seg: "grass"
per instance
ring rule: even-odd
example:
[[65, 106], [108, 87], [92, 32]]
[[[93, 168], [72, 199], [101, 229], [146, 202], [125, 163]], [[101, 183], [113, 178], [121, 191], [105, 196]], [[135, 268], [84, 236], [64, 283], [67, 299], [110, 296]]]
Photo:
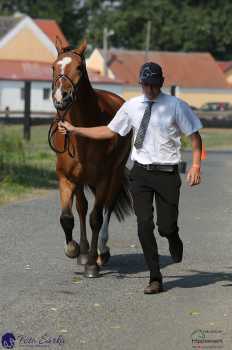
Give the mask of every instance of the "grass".
[[0, 133], [0, 205], [23, 197], [34, 196], [47, 190], [57, 188], [55, 170], [55, 155], [50, 149], [47, 142], [47, 138], [48, 126], [38, 126], [32, 127], [31, 142], [22, 141], [22, 135], [23, 131], [22, 126], [1, 126]]
[[[22, 126], [18, 125], [11, 126], [1, 125], [0, 128], [0, 204], [6, 203], [27, 197], [35, 196], [47, 190], [57, 188], [57, 182], [55, 172], [55, 153], [49, 148], [47, 140], [48, 126], [33, 126], [31, 130], [31, 142], [26, 142], [22, 140], [23, 130]], [[232, 149], [232, 129], [205, 129], [200, 131], [207, 150], [213, 149], [215, 150]], [[186, 149], [191, 147], [188, 138], [183, 138], [183, 144]]]
[[[204, 144], [206, 148], [206, 150], [232, 150], [232, 129], [228, 128], [227, 129], [219, 128], [205, 128], [200, 131], [200, 132]], [[185, 138], [184, 139], [184, 145], [186, 149], [190, 149], [191, 145], [189, 139]]]
[[223, 150], [224, 149], [228, 150], [232, 150], [232, 129], [205, 129], [207, 128], [203, 129], [201, 133], [203, 140], [204, 143], [207, 149]]

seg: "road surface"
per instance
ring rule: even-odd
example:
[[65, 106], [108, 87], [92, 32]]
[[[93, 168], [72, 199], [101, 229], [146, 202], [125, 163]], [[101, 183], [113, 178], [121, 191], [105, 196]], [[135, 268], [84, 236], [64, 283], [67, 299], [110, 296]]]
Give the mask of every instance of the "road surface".
[[[212, 152], [204, 163], [202, 185], [195, 188], [188, 188], [183, 180], [180, 208], [180, 234], [184, 242], [184, 258], [182, 264], [173, 264], [169, 255], [167, 241], [156, 233], [160, 253], [165, 292], [159, 295], [143, 295], [143, 289], [148, 281], [149, 274], [146, 269], [136, 233], [136, 222], [134, 217], [130, 217], [120, 225], [113, 216], [110, 227], [110, 244], [112, 257], [107, 267], [102, 270], [102, 277], [97, 279], [85, 279], [82, 274], [83, 269], [77, 265], [75, 260], [70, 260], [63, 254], [64, 235], [59, 224], [59, 196], [55, 190], [45, 197], [11, 204], [0, 208], [0, 232], [1, 236], [0, 255], [0, 333], [1, 337], [8, 332], [12, 332], [16, 339], [14, 349], [22, 349], [35, 348], [39, 345], [49, 349], [124, 350], [175, 350], [184, 350], [197, 348], [232, 349], [232, 175], [232, 153]], [[78, 219], [76, 215], [76, 226], [74, 237], [78, 237]]]

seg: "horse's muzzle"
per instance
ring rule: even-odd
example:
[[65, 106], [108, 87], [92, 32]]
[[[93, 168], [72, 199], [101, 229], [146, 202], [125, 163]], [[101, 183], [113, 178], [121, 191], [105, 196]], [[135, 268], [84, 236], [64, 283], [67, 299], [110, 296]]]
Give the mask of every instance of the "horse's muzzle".
[[53, 96], [53, 101], [54, 107], [58, 110], [62, 111], [65, 110], [72, 104], [73, 100], [72, 96], [70, 95], [66, 95], [61, 101], [57, 101]]

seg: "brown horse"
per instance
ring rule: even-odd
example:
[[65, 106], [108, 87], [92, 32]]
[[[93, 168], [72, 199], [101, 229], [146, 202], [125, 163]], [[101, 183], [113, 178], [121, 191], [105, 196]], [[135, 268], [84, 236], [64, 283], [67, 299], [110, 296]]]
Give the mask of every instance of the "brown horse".
[[[124, 102], [122, 98], [113, 93], [101, 90], [94, 90], [90, 83], [85, 64], [84, 55], [87, 45], [85, 41], [77, 49], [63, 48], [61, 43], [58, 39], [56, 43], [58, 56], [53, 65], [53, 101], [57, 111], [57, 119], [52, 123], [49, 135], [49, 143], [57, 153], [57, 161], [56, 170], [59, 182], [60, 197], [62, 210], [60, 218], [60, 222], [66, 236], [65, 254], [71, 258], [78, 257], [78, 262], [85, 266], [85, 276], [90, 277], [97, 277], [99, 273], [99, 266], [104, 264], [110, 257], [109, 249], [106, 244], [108, 239], [108, 226], [111, 214], [113, 211], [119, 220], [123, 220], [125, 216], [131, 212], [132, 205], [125, 172], [125, 166], [131, 149], [131, 133], [124, 137], [118, 136], [110, 140], [94, 140], [80, 136], [68, 135], [62, 135], [57, 132], [57, 123], [60, 119], [68, 121], [76, 126], [89, 127], [107, 125]], [[85, 185], [90, 188], [95, 197], [94, 206], [90, 216], [90, 224], [92, 231], [92, 238], [90, 248], [86, 233], [86, 219], [88, 204], [84, 191]], [[76, 197], [76, 206], [80, 221], [80, 245], [71, 237], [74, 226], [74, 217], [72, 211], [73, 198]]]

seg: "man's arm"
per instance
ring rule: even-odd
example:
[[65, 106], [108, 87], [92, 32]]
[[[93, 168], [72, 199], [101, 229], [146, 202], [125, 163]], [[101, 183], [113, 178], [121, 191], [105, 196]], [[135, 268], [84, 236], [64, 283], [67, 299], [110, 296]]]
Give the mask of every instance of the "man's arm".
[[92, 127], [90, 128], [76, 127], [66, 121], [62, 122], [58, 122], [58, 129], [60, 133], [65, 134], [69, 132], [73, 134], [79, 135], [90, 138], [98, 140], [105, 139], [110, 139], [116, 136], [117, 134], [110, 129], [110, 128], [106, 126]]
[[200, 171], [201, 169], [201, 160], [202, 144], [202, 140], [200, 135], [198, 131], [189, 136], [190, 137], [192, 145], [192, 151], [193, 151], [192, 155], [193, 159], [192, 165], [187, 174], [187, 181], [190, 186], [198, 185], [200, 183], [201, 179]]

